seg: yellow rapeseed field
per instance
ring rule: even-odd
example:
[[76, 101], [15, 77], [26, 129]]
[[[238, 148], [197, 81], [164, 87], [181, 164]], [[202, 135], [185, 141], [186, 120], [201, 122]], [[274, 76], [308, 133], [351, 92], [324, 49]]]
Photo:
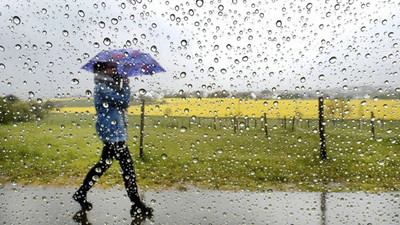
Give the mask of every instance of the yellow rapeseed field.
[[[269, 118], [287, 118], [318, 119], [318, 100], [303, 100], [299, 99], [269, 100], [239, 99], [211, 98], [166, 98], [157, 100], [157, 104], [146, 105], [145, 110], [145, 114], [149, 116], [158, 116], [189, 117], [193, 116], [200, 117], [232, 117], [236, 116], [241, 117], [253, 117], [258, 118], [265, 115]], [[371, 112], [374, 113], [375, 118], [387, 120], [400, 120], [400, 100], [364, 100], [354, 99], [348, 100], [344, 99], [340, 100], [325, 100], [325, 105], [324, 109], [326, 118], [361, 119], [367, 119], [371, 118]], [[57, 111], [64, 113], [82, 113], [95, 114], [95, 107], [70, 107], [57, 109]], [[128, 110], [128, 115], [140, 115], [140, 106], [130, 106]]]

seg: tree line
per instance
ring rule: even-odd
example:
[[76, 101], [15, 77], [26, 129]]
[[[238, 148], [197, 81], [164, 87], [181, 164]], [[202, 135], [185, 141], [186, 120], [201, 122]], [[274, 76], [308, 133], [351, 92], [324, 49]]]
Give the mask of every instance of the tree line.
[[48, 111], [54, 108], [54, 103], [50, 101], [43, 102], [40, 100], [35, 101], [31, 100], [27, 101], [24, 101], [14, 95], [8, 95], [4, 97], [0, 97], [0, 124], [4, 124], [14, 122], [27, 122], [31, 121], [40, 120], [46, 115]]

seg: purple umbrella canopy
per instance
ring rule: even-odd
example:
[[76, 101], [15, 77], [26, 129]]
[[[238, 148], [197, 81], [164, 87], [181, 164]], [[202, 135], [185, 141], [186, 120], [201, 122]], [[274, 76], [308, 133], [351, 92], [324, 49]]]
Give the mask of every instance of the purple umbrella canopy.
[[138, 50], [124, 49], [116, 49], [112, 50], [104, 50], [100, 52], [81, 68], [91, 72], [93, 72], [93, 64], [96, 62], [113, 62], [117, 63], [117, 67], [118, 73], [125, 77], [144, 75], [152, 75], [161, 72], [165, 72], [165, 71], [154, 58], [147, 53]]

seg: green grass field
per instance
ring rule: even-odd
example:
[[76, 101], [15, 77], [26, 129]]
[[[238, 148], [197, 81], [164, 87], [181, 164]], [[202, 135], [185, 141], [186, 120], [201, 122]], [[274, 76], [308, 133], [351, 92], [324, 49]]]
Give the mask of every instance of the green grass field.
[[[386, 121], [376, 124], [376, 139], [371, 139], [371, 130], [367, 119], [360, 126], [359, 121], [326, 122], [328, 160], [320, 161], [318, 123], [314, 120], [296, 121], [293, 131], [291, 121], [287, 121], [286, 131], [281, 120], [268, 120], [268, 137], [266, 137], [260, 121], [240, 119], [236, 134], [229, 119], [216, 120], [215, 127], [213, 118], [196, 118], [146, 117], [144, 159], [139, 158], [139, 116], [130, 116], [129, 132], [130, 136], [129, 144], [138, 178], [139, 187], [143, 189], [162, 189], [174, 187], [182, 189], [189, 185], [210, 189], [233, 190], [258, 190], [343, 191], [387, 191], [400, 190], [400, 121]], [[95, 119], [94, 115], [78, 114], [50, 114], [44, 120], [35, 122], [0, 125], [1, 148], [0, 155], [0, 175], [2, 183], [7, 182], [22, 184], [44, 184], [74, 186], [79, 185], [86, 174], [100, 156], [102, 144], [95, 132]], [[107, 187], [123, 184], [118, 163], [115, 160], [113, 165], [98, 182], [98, 186]]]

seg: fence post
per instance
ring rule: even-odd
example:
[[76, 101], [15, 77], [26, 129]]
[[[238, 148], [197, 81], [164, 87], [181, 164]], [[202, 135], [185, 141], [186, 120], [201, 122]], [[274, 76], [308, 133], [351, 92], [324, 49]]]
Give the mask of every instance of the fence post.
[[326, 146], [325, 137], [325, 133], [324, 114], [324, 101], [323, 97], [319, 97], [318, 101], [319, 103], [318, 111], [319, 113], [319, 122], [320, 140], [320, 156], [322, 160], [325, 160], [327, 157]]
[[237, 116], [235, 116], [233, 120], [234, 133], [238, 132], [237, 131]]
[[264, 124], [265, 134], [267, 138], [268, 136], [268, 126], [266, 113], [264, 113]]
[[145, 100], [142, 100], [141, 103], [141, 114], [140, 131], [140, 158], [143, 158], [144, 157], [143, 150], [144, 134], [144, 116], [145, 104]]
[[371, 127], [372, 135], [372, 139], [375, 139], [375, 126], [374, 128], [375, 124], [374, 123], [375, 119], [374, 114], [371, 110]]
[[292, 119], [292, 131], [294, 131], [295, 127], [295, 115]]

